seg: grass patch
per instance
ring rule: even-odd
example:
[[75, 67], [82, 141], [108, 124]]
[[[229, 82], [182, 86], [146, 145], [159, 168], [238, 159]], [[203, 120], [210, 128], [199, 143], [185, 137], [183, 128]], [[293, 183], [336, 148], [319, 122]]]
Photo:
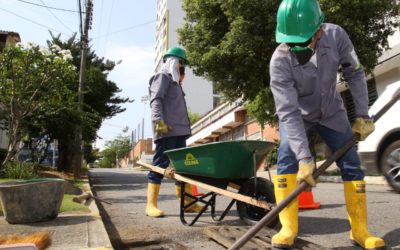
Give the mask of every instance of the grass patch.
[[73, 180], [71, 181], [73, 185], [74, 186], [82, 190], [84, 189], [84, 186], [86, 182], [82, 180]]
[[0, 179], [0, 183], [8, 182], [13, 181], [18, 181], [15, 179], [1, 178]]
[[73, 202], [72, 200], [74, 196], [75, 195], [65, 194], [59, 211], [61, 213], [89, 213], [90, 211], [85, 205]]

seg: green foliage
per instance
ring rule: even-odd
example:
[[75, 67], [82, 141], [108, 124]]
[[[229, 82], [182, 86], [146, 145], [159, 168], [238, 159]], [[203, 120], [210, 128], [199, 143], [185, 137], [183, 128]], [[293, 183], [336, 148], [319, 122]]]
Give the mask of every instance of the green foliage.
[[3, 162], [7, 154], [7, 150], [3, 149], [0, 149], [0, 162]]
[[388, 49], [388, 36], [392, 35], [399, 25], [399, 15], [400, 5], [394, 0], [372, 0], [340, 1], [320, 0], [321, 8], [324, 11], [326, 18], [325, 22], [336, 23], [343, 27], [347, 32], [354, 45], [360, 61], [363, 65], [369, 74], [378, 62], [377, 60], [384, 50]]
[[88, 209], [84, 204], [77, 203], [72, 201], [75, 195], [65, 194], [63, 198], [62, 204], [61, 204], [59, 212], [62, 213], [89, 213], [90, 211], [89, 207]]
[[277, 163], [278, 155], [279, 144], [276, 140], [276, 145], [274, 147], [268, 154], [266, 158], [265, 162], [268, 167], [271, 167]]
[[97, 161], [98, 155], [98, 149], [95, 149], [94, 151], [92, 144], [90, 143], [85, 143], [84, 146], [84, 158], [85, 158], [87, 163], [93, 163], [96, 159]]
[[26, 163], [15, 161], [10, 161], [5, 164], [3, 172], [5, 178], [14, 179], [21, 179], [25, 180], [32, 179], [37, 177], [34, 165], [31, 163]]
[[131, 149], [130, 140], [129, 136], [126, 136], [121, 135], [117, 136], [114, 140], [108, 141], [107, 141], [105, 145], [106, 147], [107, 148], [100, 152], [101, 159], [99, 162], [99, 166], [103, 168], [107, 168], [114, 167], [117, 159], [120, 159], [127, 155]]
[[[97, 137], [97, 132], [100, 127], [103, 120], [114, 116], [126, 110], [120, 104], [134, 101], [127, 98], [122, 98], [117, 95], [121, 91], [118, 87], [116, 83], [107, 79], [108, 75], [114, 68], [116, 64], [112, 61], [100, 58], [89, 48], [86, 62], [86, 66], [84, 90], [84, 102], [83, 111], [79, 113], [75, 110], [72, 112], [65, 112], [61, 118], [53, 119], [55, 123], [52, 130], [54, 133], [61, 132], [54, 137], [59, 140], [61, 147], [60, 152], [61, 168], [66, 170], [72, 167], [71, 159], [74, 159], [74, 149], [71, 143], [71, 138], [75, 137], [77, 125], [81, 125], [83, 138], [86, 145], [94, 141]], [[52, 40], [47, 42], [49, 47], [56, 45], [62, 48], [71, 50], [72, 62], [78, 70], [80, 66], [80, 41], [76, 39], [76, 34], [64, 41], [60, 40], [60, 35], [56, 36], [51, 34]], [[96, 156], [90, 147], [85, 147], [84, 155], [88, 163], [92, 162]], [[68, 88], [77, 93], [79, 84], [78, 78], [68, 83]]]
[[15, 47], [6, 47], [0, 57], [0, 102], [2, 105], [0, 115], [0, 121], [5, 128], [9, 131], [9, 140], [10, 146], [5, 161], [12, 159], [16, 153], [15, 146], [20, 139], [25, 136], [29, 128], [34, 128], [38, 131], [40, 131], [41, 124], [45, 123], [44, 116], [58, 113], [66, 107], [72, 106], [74, 94], [70, 91], [65, 83], [72, 81], [77, 77], [74, 66], [69, 62], [72, 58], [69, 50], [62, 50], [58, 47], [54, 46], [49, 49], [44, 48], [29, 42], [27, 45], [20, 44]]
[[[265, 121], [273, 123], [274, 103], [269, 90], [269, 61], [277, 45], [275, 41], [276, 14], [280, 1], [255, 0], [251, 1], [233, 0], [182, 0], [182, 7], [186, 13], [185, 22], [182, 28], [178, 30], [180, 43], [187, 49], [187, 56], [196, 75], [200, 75], [213, 82], [216, 89], [222, 93], [231, 100], [241, 97], [246, 101], [254, 101], [250, 103], [253, 116], [257, 118], [261, 123]], [[347, 30], [354, 44], [360, 60], [368, 72], [372, 70], [383, 50], [388, 46], [387, 37], [393, 33], [399, 22], [399, 8], [394, 0], [333, 1], [329, 0], [320, 0], [321, 7], [326, 17], [326, 22], [337, 23]]]
[[201, 117], [199, 113], [193, 112], [189, 109], [188, 108], [188, 113], [190, 124], [192, 125], [198, 121], [198, 119], [199, 121]]
[[100, 152], [100, 159], [98, 164], [100, 168], [110, 168], [115, 167], [116, 155], [114, 150], [107, 148]]
[[262, 129], [264, 129], [266, 123], [267, 124], [272, 125], [276, 124], [277, 120], [277, 118], [274, 111], [273, 113], [273, 111], [275, 108], [271, 91], [269, 88], [265, 88], [265, 89], [260, 91], [254, 99], [255, 100], [249, 101], [246, 105], [247, 111], [250, 117], [255, 118], [259, 123]]

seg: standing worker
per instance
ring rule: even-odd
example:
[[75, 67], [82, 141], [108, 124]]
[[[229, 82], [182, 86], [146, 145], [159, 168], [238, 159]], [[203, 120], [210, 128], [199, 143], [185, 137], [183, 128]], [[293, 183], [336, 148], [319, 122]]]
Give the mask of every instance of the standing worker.
[[[171, 47], [163, 57], [163, 64], [159, 73], [155, 74], [150, 80], [149, 85], [150, 104], [153, 127], [154, 142], [156, 147], [153, 159], [153, 165], [166, 169], [170, 162], [168, 157], [163, 153], [168, 150], [186, 147], [186, 140], [191, 134], [190, 123], [183, 91], [182, 86], [182, 82], [185, 76], [185, 65], [188, 63], [185, 50], [179, 47]], [[157, 207], [157, 200], [163, 175], [156, 172], [150, 171], [148, 175], [148, 189], [147, 198], [146, 215], [153, 217], [161, 217], [165, 214]], [[185, 212], [198, 212], [202, 207], [196, 204], [192, 204]], [[186, 193], [192, 194], [192, 186], [186, 183], [185, 188]], [[176, 183], [176, 192], [178, 198], [180, 198], [180, 183]], [[185, 203], [191, 202], [190, 198], [186, 198]]]
[[[334, 153], [352, 137], [352, 132], [360, 134], [360, 140], [364, 140], [374, 129], [374, 125], [368, 114], [368, 94], [364, 69], [359, 62], [352, 43], [344, 29], [335, 24], [323, 23], [324, 17], [317, 0], [283, 0], [277, 12], [276, 40], [280, 44], [276, 49], [271, 59], [270, 66], [270, 84], [273, 94], [279, 119], [280, 141], [277, 166], [277, 175], [274, 180], [275, 196], [278, 203], [287, 197], [296, 187], [298, 182], [306, 181], [311, 187], [317, 185], [311, 174], [315, 169], [315, 162], [310, 152], [307, 134], [312, 130], [317, 132]], [[385, 244], [382, 239], [370, 235], [367, 228], [366, 198], [364, 176], [356, 150], [354, 146], [336, 162], [341, 171], [341, 175], [344, 182], [344, 193], [348, 215], [351, 227], [350, 236], [351, 242], [366, 249], [383, 249]], [[293, 245], [298, 233], [298, 200], [296, 199], [279, 214], [282, 227], [279, 233], [273, 236], [272, 245], [277, 248], [287, 249]], [[339, 67], [347, 81], [354, 101], [357, 118], [351, 128], [343, 102], [340, 95], [336, 90], [337, 76]]]

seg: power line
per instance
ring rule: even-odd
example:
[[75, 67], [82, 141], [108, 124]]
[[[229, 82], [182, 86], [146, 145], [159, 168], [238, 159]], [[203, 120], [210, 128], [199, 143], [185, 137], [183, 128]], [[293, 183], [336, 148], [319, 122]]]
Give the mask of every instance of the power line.
[[66, 28], [72, 33], [74, 33], [74, 31], [73, 31], [60, 20], [51, 10], [43, 1], [44, 0], [40, 0], [42, 3], [51, 14], [51, 15], [55, 18]]
[[[102, 28], [102, 22], [103, 10], [104, 0], [101, 0], [100, 16], [99, 14], [100, 18], [99, 19], [100, 22], [98, 28], [98, 36], [102, 35], [101, 34]], [[97, 48], [99, 51], [101, 47], [100, 44], [100, 40], [97, 44]]]
[[[112, 0], [111, 9], [109, 13], [110, 13], [109, 17], [108, 22], [106, 33], [105, 40], [105, 44], [107, 44], [108, 40], [109, 33], [111, 21], [113, 12], [114, 4], [115, 3], [114, 0]], [[107, 48], [106, 46], [105, 53], [106, 55], [107, 49]]]
[[136, 28], [152, 23], [153, 23], [157, 20], [151, 20], [153, 21], [149, 21], [141, 24], [136, 25], [126, 28], [119, 30], [103, 35], [92, 38], [93, 41], [93, 39], [97, 39], [99, 38], [108, 36], [114, 34], [122, 32]]
[[48, 8], [61, 11], [71, 12], [75, 13], [79, 13], [79, 11], [65, 9], [53, 7], [48, 6], [44, 5], [42, 5], [38, 4], [23, 0], [16, 0], [27, 4], [28, 4], [36, 6]]
[[121, 128], [125, 128], [128, 126], [122, 126], [109, 123], [103, 122], [102, 125], [106, 125], [112, 127]]
[[45, 28], [49, 30], [55, 31], [64, 35], [66, 35], [66, 34], [62, 32], [55, 29], [54, 29], [42, 24], [35, 21], [22, 16], [8, 10], [4, 9], [0, 7], [0, 10], [2, 10], [16, 16], [21, 18], [25, 20], [40, 26]]

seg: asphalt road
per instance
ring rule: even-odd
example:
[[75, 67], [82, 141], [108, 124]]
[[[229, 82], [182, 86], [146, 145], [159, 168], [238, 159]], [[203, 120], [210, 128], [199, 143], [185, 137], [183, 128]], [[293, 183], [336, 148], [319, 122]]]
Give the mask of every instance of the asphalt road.
[[[158, 203], [160, 209], [164, 211], [167, 216], [160, 218], [152, 218], [145, 216], [147, 181], [146, 172], [130, 169], [91, 169], [90, 174], [90, 180], [94, 194], [99, 198], [112, 203], [112, 205], [102, 202], [98, 202], [101, 214], [114, 249], [225, 249], [204, 235], [203, 230], [207, 228], [222, 225], [234, 225], [241, 226], [246, 224], [238, 218], [235, 205], [225, 219], [219, 224], [213, 221], [208, 213], [204, 214], [194, 226], [190, 227], [182, 225], [179, 216], [179, 203], [175, 196], [174, 182], [165, 178], [162, 185]], [[301, 210], [299, 214], [299, 237], [310, 242], [333, 249], [360, 249], [352, 246], [348, 240], [348, 233], [350, 229], [347, 217], [343, 194], [343, 185], [339, 183], [319, 183], [317, 188], [313, 189], [314, 200], [321, 203], [321, 208], [314, 210]], [[392, 192], [388, 186], [382, 185], [367, 185], [367, 194], [369, 225], [370, 232], [384, 238], [390, 249], [400, 249], [400, 194]], [[230, 200], [220, 195], [217, 199], [217, 209], [222, 211], [226, 207]], [[200, 188], [199, 192], [206, 192]]]

